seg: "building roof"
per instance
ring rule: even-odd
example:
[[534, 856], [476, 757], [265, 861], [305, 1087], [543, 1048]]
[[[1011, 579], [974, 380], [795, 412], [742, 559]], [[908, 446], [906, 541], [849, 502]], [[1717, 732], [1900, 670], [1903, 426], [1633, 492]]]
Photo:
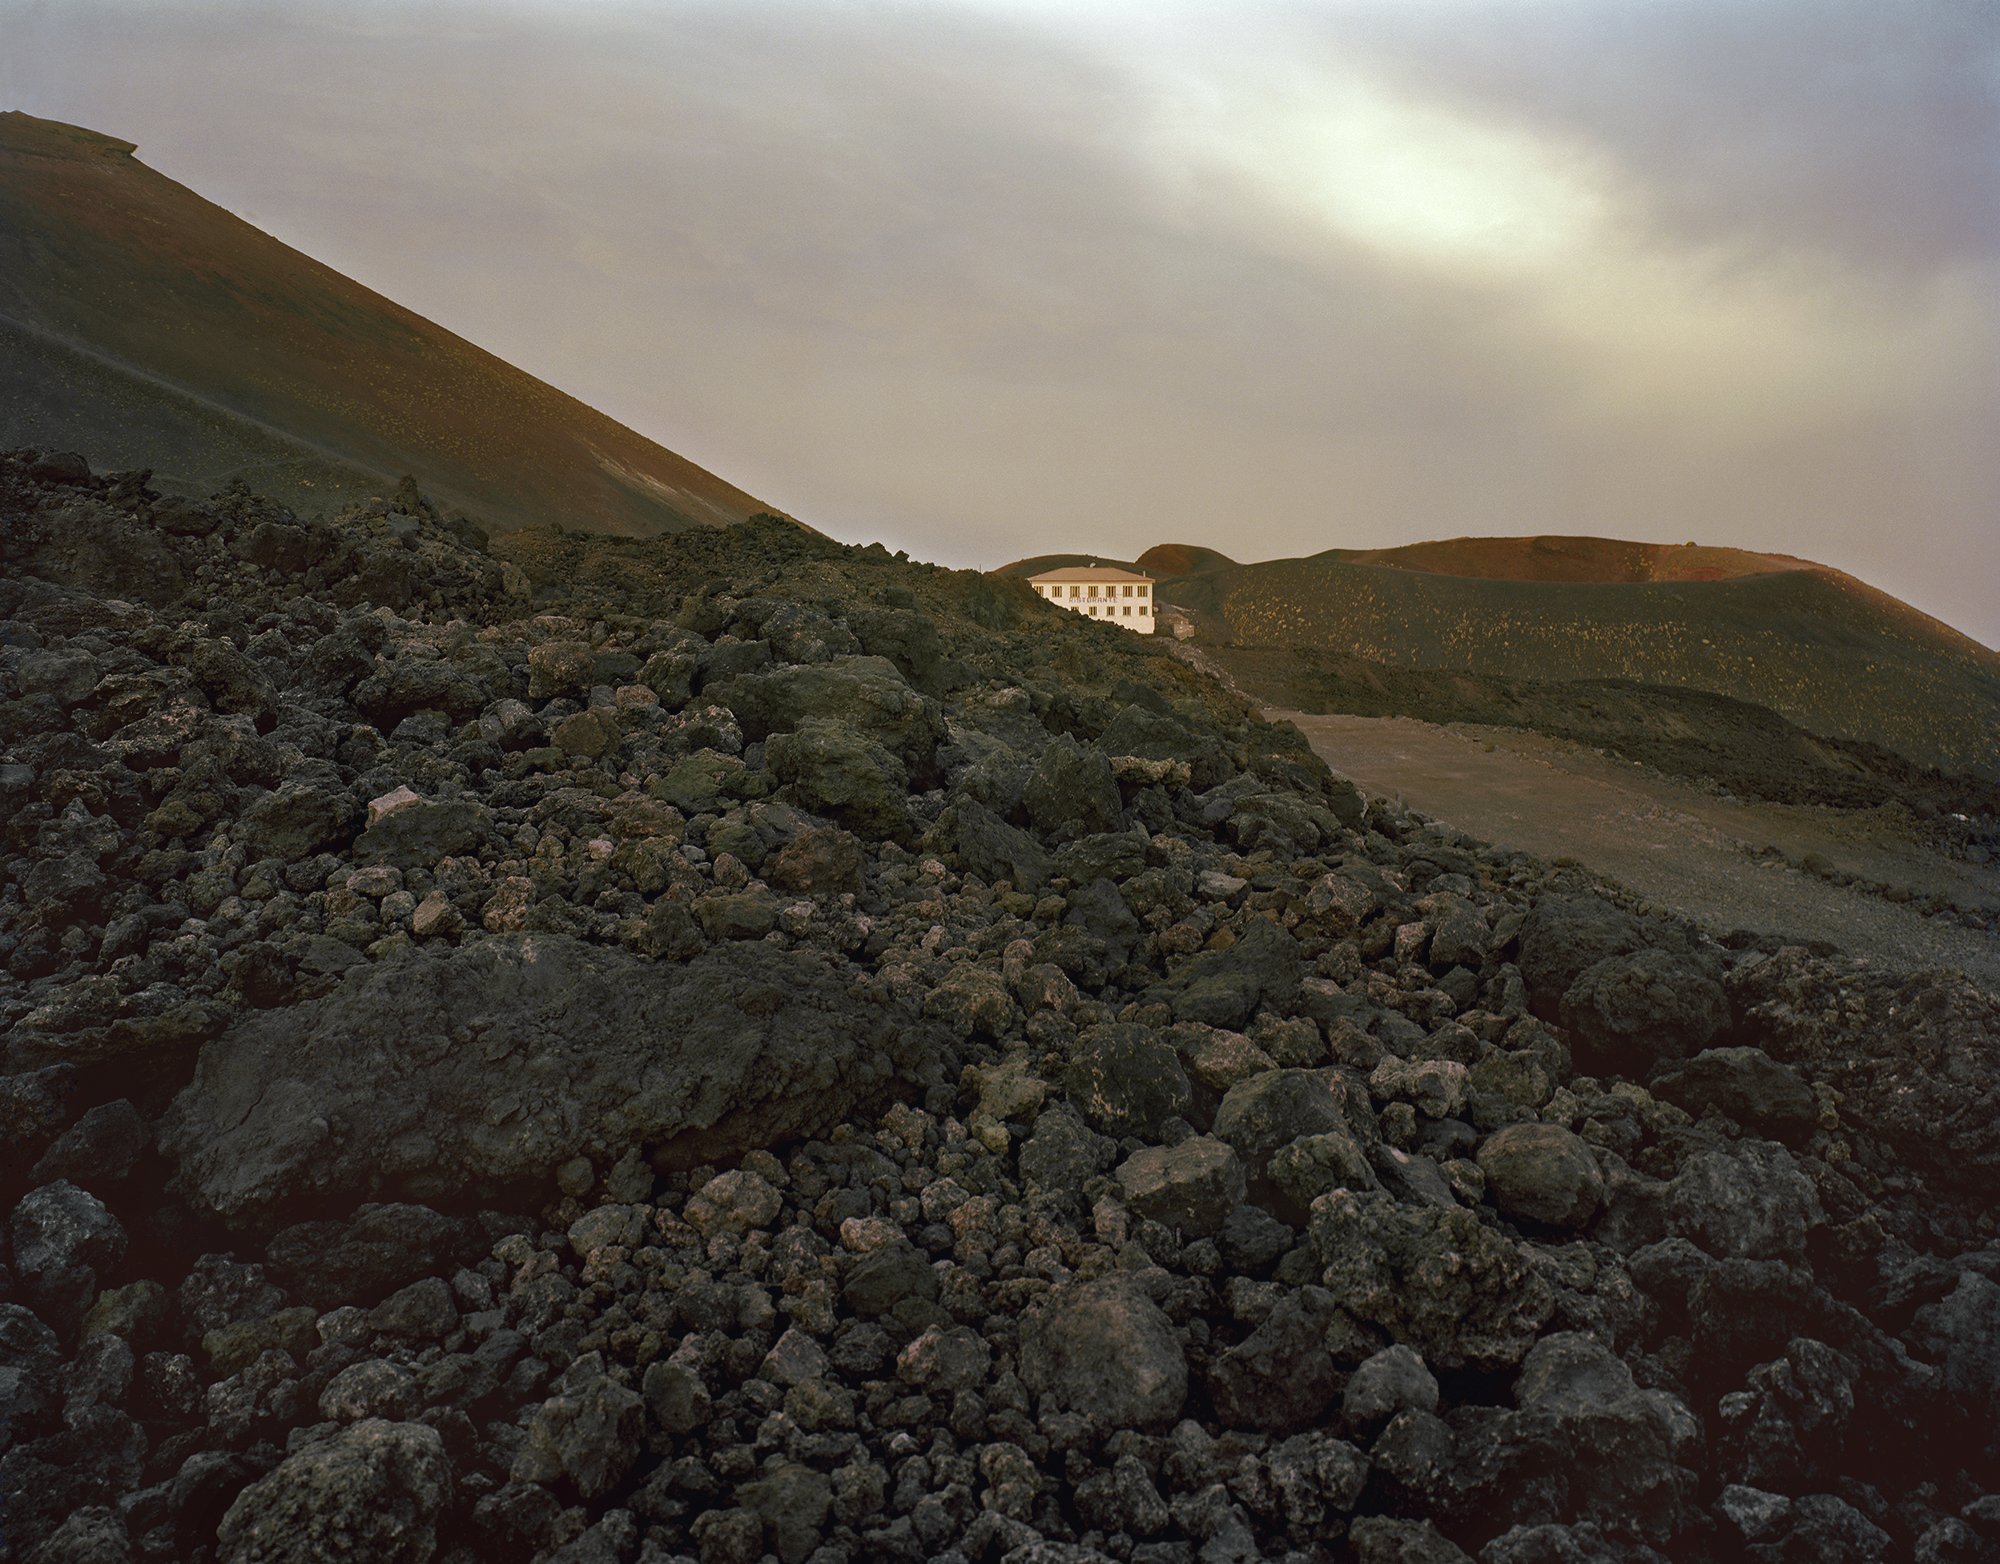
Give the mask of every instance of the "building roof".
[[1154, 578], [1118, 568], [1091, 565], [1060, 567], [1034, 575], [1028, 579], [1032, 584], [1062, 582], [1097, 583], [1152, 582]]

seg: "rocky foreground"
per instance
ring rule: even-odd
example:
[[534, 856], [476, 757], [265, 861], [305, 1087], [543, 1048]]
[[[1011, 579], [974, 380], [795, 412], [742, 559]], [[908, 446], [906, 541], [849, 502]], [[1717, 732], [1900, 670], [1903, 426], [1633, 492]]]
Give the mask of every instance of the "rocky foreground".
[[195, 504], [56, 455], [0, 458], [0, 927], [5, 1268], [0, 1274], [0, 1555], [45, 1564], [126, 1561], [1040, 1561], [1971, 1561], [2000, 1555], [2000, 1002], [1947, 973], [1909, 975], [1697, 931], [1360, 797], [1305, 749], [1146, 642], [1036, 603], [1026, 589], [843, 548], [775, 522], [644, 546], [548, 537], [502, 561], [410, 490], [329, 523], [303, 522], [240, 488]]

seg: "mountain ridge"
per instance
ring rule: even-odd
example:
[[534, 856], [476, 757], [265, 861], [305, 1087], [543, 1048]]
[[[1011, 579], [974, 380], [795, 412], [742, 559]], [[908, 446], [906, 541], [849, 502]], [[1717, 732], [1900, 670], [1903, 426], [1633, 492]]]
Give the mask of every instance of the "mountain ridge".
[[0, 436], [6, 443], [89, 445], [95, 462], [152, 466], [167, 486], [201, 494], [249, 466], [286, 499], [312, 506], [355, 499], [413, 473], [429, 491], [496, 532], [546, 523], [630, 536], [733, 523], [772, 507], [470, 342], [269, 235], [136, 159], [135, 142], [13, 111], [0, 114], [0, 384]]
[[[1392, 669], [1556, 683], [1612, 679], [1732, 696], [1768, 708], [1811, 732], [1884, 746], [1920, 763], [1994, 778], [2000, 772], [2000, 654], [1867, 582], [1812, 560], [1712, 545], [1647, 543], [1578, 535], [1438, 540], [1386, 549], [1332, 549], [1297, 558], [1238, 563], [1192, 544], [1160, 545], [1139, 557], [1160, 580], [1160, 600], [1184, 611], [1210, 644], [1351, 654]], [[1016, 575], [1036, 560], [1002, 568]]]

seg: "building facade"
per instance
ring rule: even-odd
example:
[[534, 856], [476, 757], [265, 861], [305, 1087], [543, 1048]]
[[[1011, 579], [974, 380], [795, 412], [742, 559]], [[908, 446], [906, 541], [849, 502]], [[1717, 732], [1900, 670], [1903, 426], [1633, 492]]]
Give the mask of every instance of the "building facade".
[[1029, 577], [1030, 585], [1045, 599], [1088, 617], [1104, 619], [1140, 634], [1155, 634], [1156, 620], [1153, 579], [1128, 570], [1095, 565], [1062, 567]]

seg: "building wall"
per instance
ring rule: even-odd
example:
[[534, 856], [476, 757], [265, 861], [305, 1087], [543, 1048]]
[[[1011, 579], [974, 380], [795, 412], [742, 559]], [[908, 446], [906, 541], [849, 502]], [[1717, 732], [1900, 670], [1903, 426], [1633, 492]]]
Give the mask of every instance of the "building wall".
[[1066, 608], [1093, 618], [1108, 620], [1136, 633], [1153, 634], [1157, 627], [1152, 583], [1055, 582], [1035, 584], [1035, 590], [1046, 599]]

